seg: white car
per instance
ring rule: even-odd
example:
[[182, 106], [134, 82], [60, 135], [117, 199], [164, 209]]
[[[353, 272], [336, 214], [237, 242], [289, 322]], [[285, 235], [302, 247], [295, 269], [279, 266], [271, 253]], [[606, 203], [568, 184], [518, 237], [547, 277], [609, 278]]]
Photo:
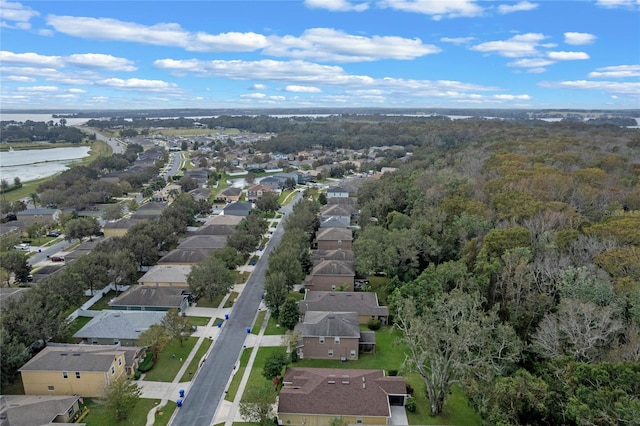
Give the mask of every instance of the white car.
[[30, 249], [30, 245], [27, 243], [22, 243], [20, 244], [15, 246], [14, 248], [18, 250], [28, 250]]

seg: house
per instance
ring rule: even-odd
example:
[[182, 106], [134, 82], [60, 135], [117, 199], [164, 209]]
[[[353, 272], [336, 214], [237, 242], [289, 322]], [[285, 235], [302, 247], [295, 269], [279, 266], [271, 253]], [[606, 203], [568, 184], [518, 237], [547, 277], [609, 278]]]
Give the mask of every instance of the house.
[[[206, 225], [206, 224], [198, 228], [191, 234], [196, 235], [213, 235], [228, 236], [232, 234], [236, 231], [236, 225], [218, 225], [214, 224]], [[232, 216], [225, 216], [228, 217], [234, 217]]]
[[309, 275], [306, 277], [304, 285], [307, 290], [318, 291], [327, 291], [339, 289], [350, 291], [354, 290], [355, 277], [354, 262], [345, 262], [337, 260], [323, 260], [316, 264], [312, 269]]
[[77, 332], [72, 337], [82, 339], [82, 343], [89, 344], [133, 346], [137, 346], [139, 336], [151, 326], [160, 323], [166, 314], [166, 312], [159, 311], [155, 312], [108, 310], [102, 310]]
[[279, 189], [280, 188], [285, 188], [287, 185], [287, 183], [294, 183], [294, 186], [299, 184], [299, 181], [300, 175], [294, 172], [290, 173], [279, 173], [275, 175], [271, 176], [274, 178], [278, 180]]
[[348, 228], [350, 225], [350, 220], [343, 216], [324, 216], [326, 217], [321, 217], [320, 221], [319, 228], [332, 228], [330, 227], [339, 228]]
[[174, 265], [191, 266], [201, 262], [209, 257], [212, 251], [211, 249], [184, 249], [176, 248], [160, 258], [157, 263], [159, 265]]
[[160, 217], [164, 209], [167, 207], [168, 203], [163, 201], [151, 201], [144, 204], [140, 205], [132, 217], [136, 218], [145, 219], [156, 218]]
[[339, 249], [352, 250], [352, 245], [353, 235], [351, 229], [339, 228], [332, 227], [334, 228], [325, 228], [319, 229], [316, 233], [317, 250], [332, 250]]
[[226, 225], [235, 227], [243, 220], [243, 216], [232, 216], [218, 215], [214, 215], [207, 220], [203, 226], [216, 225]]
[[38, 207], [36, 208], [23, 210], [15, 213], [18, 221], [25, 223], [27, 227], [35, 223], [40, 223], [44, 225], [49, 225], [55, 222], [55, 218], [54, 217], [58, 209], [52, 208]]
[[242, 189], [235, 187], [228, 187], [219, 192], [216, 196], [216, 200], [219, 200], [227, 202], [236, 202], [240, 200], [242, 193]]
[[274, 177], [270, 176], [262, 179], [259, 183], [261, 185], [271, 189], [273, 191], [280, 189], [280, 180]]
[[347, 223], [348, 226], [351, 221], [353, 214], [353, 210], [350, 206], [346, 206], [335, 204], [327, 204], [321, 208], [319, 214], [321, 222], [326, 219], [330, 218], [334, 218]]
[[197, 201], [203, 200], [208, 201], [212, 193], [210, 189], [206, 188], [197, 188], [190, 191], [189, 192], [189, 193], [193, 198], [196, 202]]
[[348, 198], [334, 197], [332, 198], [327, 198], [327, 204], [330, 205], [336, 204], [341, 206], [350, 208], [353, 211], [357, 211], [357, 205], [358, 203], [356, 198]]
[[344, 262], [351, 262], [352, 265], [355, 261], [355, 256], [352, 250], [349, 250], [336, 249], [338, 250], [313, 250], [311, 255], [311, 259], [314, 266], [321, 262], [325, 260], [336, 260]]
[[265, 185], [261, 184], [257, 184], [250, 187], [247, 191], [247, 199], [250, 201], [254, 201], [263, 196], [263, 194], [267, 193], [268, 192], [273, 192], [273, 190], [269, 187]]
[[221, 214], [227, 216], [239, 216], [244, 217], [248, 216], [252, 208], [252, 204], [250, 203], [236, 202], [232, 202], [224, 207]]
[[119, 296], [112, 300], [109, 304], [112, 310], [154, 311], [167, 311], [170, 309], [178, 309], [179, 313], [183, 313], [189, 305], [191, 294], [189, 288], [179, 287], [145, 286], [134, 285]]
[[183, 287], [188, 286], [187, 279], [188, 276], [191, 271], [191, 265], [170, 265], [162, 264], [152, 266], [142, 277], [138, 279], [138, 284], [150, 286], [174, 286]]
[[304, 321], [296, 325], [295, 329], [299, 334], [300, 338], [297, 348], [297, 354], [300, 359], [319, 359], [354, 360], [358, 359], [359, 350], [360, 330], [357, 313], [353, 312], [308, 311], [305, 316]]
[[[0, 424], [4, 426], [37, 426], [61, 424], [71, 424], [73, 419], [80, 413], [80, 396], [34, 395], [4, 395], [0, 404]], [[85, 423], [75, 423], [75, 425], [85, 425]]]
[[227, 235], [195, 235], [186, 238], [179, 243], [177, 249], [186, 250], [203, 249], [207, 250], [212, 251], [226, 247], [227, 243]]
[[19, 369], [24, 387], [25, 395], [80, 395], [86, 397], [102, 397], [105, 388], [118, 378], [130, 374], [137, 366], [144, 349], [139, 347], [132, 347], [124, 348], [120, 346], [108, 345], [49, 345], [36, 355]]
[[334, 198], [348, 198], [349, 196], [349, 192], [345, 189], [341, 187], [337, 186], [335, 186], [327, 189], [327, 199]]
[[404, 378], [398, 376], [390, 377], [385, 375], [384, 370], [308, 368], [291, 367], [286, 370], [283, 380], [284, 385], [279, 395], [277, 410], [278, 423], [285, 426], [320, 425], [329, 425], [337, 416], [346, 424], [391, 424], [391, 406], [403, 406], [408, 395]]
[[83, 242], [75, 248], [72, 252], [65, 254], [64, 258], [67, 264], [76, 259], [89, 253], [101, 242], [105, 240], [102, 238], [96, 238], [96, 239]]
[[329, 311], [356, 312], [358, 316], [358, 320], [359, 324], [366, 324], [372, 319], [380, 320], [383, 324], [387, 324], [388, 320], [388, 307], [379, 305], [376, 292], [340, 292], [318, 291], [307, 291], [304, 300], [299, 302], [300, 311], [303, 318], [307, 312], [314, 311]]
[[117, 237], [124, 236], [128, 231], [132, 227], [137, 224], [142, 222], [144, 219], [129, 217], [131, 218], [123, 218], [116, 221], [110, 222], [105, 223], [103, 228], [105, 237]]

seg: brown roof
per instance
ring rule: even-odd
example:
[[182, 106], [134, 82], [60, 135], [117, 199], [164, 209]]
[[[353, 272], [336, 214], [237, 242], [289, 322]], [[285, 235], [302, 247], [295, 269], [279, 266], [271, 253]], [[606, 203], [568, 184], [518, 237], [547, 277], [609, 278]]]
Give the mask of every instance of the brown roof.
[[351, 241], [353, 237], [352, 236], [352, 232], [350, 229], [330, 227], [320, 229], [316, 234], [316, 240], [321, 241], [329, 241], [346, 240]]
[[204, 260], [209, 257], [213, 250], [211, 249], [178, 249], [178, 248], [171, 251], [167, 254], [159, 259], [157, 263], [160, 264], [172, 263], [183, 264], [195, 264], [200, 262]]
[[304, 322], [300, 323], [295, 326], [295, 330], [299, 331], [301, 337], [310, 336], [325, 336], [351, 338], [360, 338], [360, 333], [357, 313], [353, 312], [332, 312], [310, 311], [305, 315]]
[[214, 225], [205, 225], [198, 228], [193, 234], [196, 235], [229, 235], [233, 234], [236, 230], [236, 225], [218, 225], [212, 224]]
[[346, 206], [343, 206], [335, 204], [328, 204], [323, 206], [320, 212], [320, 216], [324, 217], [327, 216], [351, 216], [352, 210]]
[[337, 260], [324, 260], [314, 266], [310, 273], [311, 276], [325, 275], [338, 276], [355, 276], [355, 270], [354, 272], [353, 262], [345, 262]]
[[304, 368], [287, 368], [284, 378], [284, 386], [280, 393], [278, 405], [278, 414], [299, 414], [345, 416], [372, 416], [389, 418], [391, 414], [388, 399], [389, 394], [406, 394], [406, 386], [403, 377], [384, 377], [384, 370], [349, 369]]
[[384, 306], [379, 306], [376, 292], [343, 292], [321, 291], [310, 291], [305, 293], [305, 299], [299, 302], [300, 311], [304, 313], [308, 311], [333, 311], [356, 312], [360, 315], [375, 316], [388, 316], [388, 307]]
[[218, 249], [226, 247], [227, 243], [227, 235], [194, 235], [196, 236], [191, 236], [181, 241], [177, 248], [178, 249]]
[[321, 262], [324, 260], [339, 260], [345, 262], [355, 262], [355, 257], [353, 251], [351, 250], [335, 249], [337, 250], [316, 250], [312, 251], [312, 261], [316, 264]]

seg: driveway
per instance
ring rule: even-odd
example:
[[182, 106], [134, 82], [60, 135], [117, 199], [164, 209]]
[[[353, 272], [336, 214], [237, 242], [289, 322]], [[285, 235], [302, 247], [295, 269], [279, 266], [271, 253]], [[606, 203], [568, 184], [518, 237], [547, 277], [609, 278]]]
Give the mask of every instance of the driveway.
[[406, 413], [406, 410], [404, 406], [391, 406], [391, 420], [390, 424], [395, 425], [402, 425], [406, 426], [409, 425]]

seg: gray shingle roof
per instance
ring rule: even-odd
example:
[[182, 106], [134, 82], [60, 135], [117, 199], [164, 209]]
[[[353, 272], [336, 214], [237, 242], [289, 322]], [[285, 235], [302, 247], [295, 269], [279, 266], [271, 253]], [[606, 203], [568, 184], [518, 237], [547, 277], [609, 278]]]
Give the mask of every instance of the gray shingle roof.
[[323, 228], [316, 233], [316, 239], [319, 241], [323, 240], [334, 241], [340, 240], [347, 241], [352, 241], [352, 232], [350, 229], [330, 227], [328, 228]]
[[179, 308], [183, 300], [190, 291], [187, 287], [175, 287], [143, 286], [137, 285], [131, 287], [125, 292], [113, 300], [110, 304], [112, 307], [139, 306], [150, 306], [172, 308]]
[[66, 414], [69, 409], [80, 397], [76, 396], [36, 395], [4, 395], [7, 408], [8, 425], [15, 426], [30, 426], [49, 425], [59, 415]]
[[305, 299], [299, 302], [300, 311], [303, 313], [310, 311], [333, 311], [356, 312], [360, 315], [383, 316], [388, 316], [388, 307], [384, 306], [379, 306], [376, 292], [340, 292], [318, 291], [310, 291], [305, 294]]
[[311, 271], [310, 275], [313, 276], [323, 275], [340, 276], [355, 276], [353, 262], [345, 262], [337, 260], [324, 260], [315, 265]]
[[210, 225], [224, 225], [237, 226], [243, 219], [243, 217], [237, 216], [216, 215], [211, 217], [205, 222], [205, 226]]
[[154, 283], [159, 282], [182, 283], [186, 283], [187, 277], [191, 271], [191, 265], [154, 265], [137, 281], [140, 283]]
[[305, 314], [304, 322], [296, 325], [295, 329], [299, 331], [301, 336], [324, 336], [353, 338], [359, 338], [360, 334], [358, 316], [356, 312], [336, 312], [310, 311]]
[[312, 253], [312, 259], [315, 264], [319, 263], [324, 260], [339, 260], [345, 262], [355, 262], [355, 256], [352, 250], [335, 249], [337, 250], [314, 250]]
[[158, 264], [168, 263], [189, 264], [195, 264], [200, 262], [206, 259], [211, 253], [213, 249], [195, 249], [191, 250], [183, 249], [175, 249], [159, 259]]
[[180, 249], [218, 249], [226, 247], [227, 243], [227, 235], [194, 235], [196, 236], [191, 236], [181, 241], [177, 248]]
[[47, 346], [33, 358], [20, 368], [19, 371], [64, 371], [97, 372], [108, 371], [115, 357], [120, 354], [124, 354], [124, 350], [117, 346], [72, 345], [62, 346], [63, 347]]
[[236, 225], [219, 225], [213, 224], [211, 225], [206, 225], [202, 226], [196, 230], [193, 234], [198, 235], [222, 235], [227, 236], [233, 234], [236, 230]]
[[350, 217], [353, 211], [348, 207], [336, 204], [325, 204], [320, 211], [320, 216], [324, 217], [329, 216], [346, 216]]
[[99, 315], [93, 318], [81, 329], [73, 335], [73, 337], [91, 339], [89, 338], [124, 339], [136, 340], [142, 332], [146, 331], [151, 325], [159, 324], [167, 313], [165, 312], [133, 311], [109, 310], [102, 310]]

